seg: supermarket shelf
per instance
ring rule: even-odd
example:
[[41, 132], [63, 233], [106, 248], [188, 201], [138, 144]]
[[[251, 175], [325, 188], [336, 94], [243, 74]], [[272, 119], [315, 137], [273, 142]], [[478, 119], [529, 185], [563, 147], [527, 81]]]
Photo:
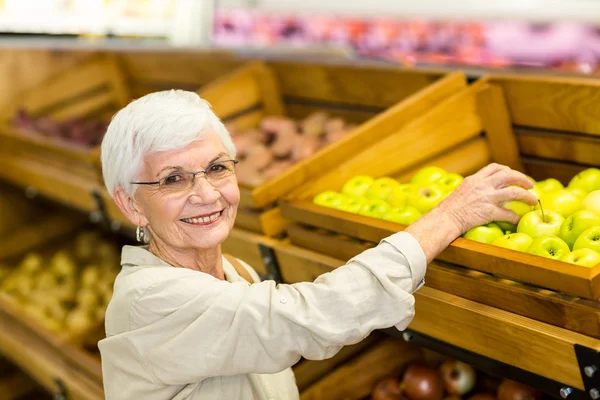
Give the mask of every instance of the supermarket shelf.
[[[557, 389], [570, 388], [575, 394], [568, 398], [584, 397], [586, 387], [576, 352], [576, 347], [581, 346], [593, 352], [600, 351], [600, 340], [541, 322], [425, 286], [415, 293], [416, 303], [416, 315], [409, 329], [419, 335], [431, 338], [439, 346], [446, 346], [446, 353], [459, 349], [467, 354], [476, 354], [486, 361], [480, 363], [483, 368], [502, 374], [508, 366], [521, 373], [508, 374], [518, 380], [527, 377], [536, 376], [532, 383], [558, 397]], [[294, 246], [283, 240], [274, 247], [283, 279], [287, 283], [311, 281], [321, 274], [332, 270], [338, 266], [343, 265], [344, 261]]]

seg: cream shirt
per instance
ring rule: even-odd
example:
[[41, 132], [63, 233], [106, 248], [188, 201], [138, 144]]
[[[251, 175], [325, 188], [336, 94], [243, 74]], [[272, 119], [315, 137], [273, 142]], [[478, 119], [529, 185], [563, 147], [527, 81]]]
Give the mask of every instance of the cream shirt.
[[376, 329], [394, 326], [402, 331], [414, 317], [414, 298], [412, 293], [422, 285], [426, 267], [425, 256], [418, 242], [408, 233], [400, 232], [385, 239], [376, 247], [360, 254], [332, 272], [321, 275], [313, 282], [279, 285], [272, 281], [259, 282], [258, 276], [249, 266], [245, 265], [257, 283], [250, 285], [241, 278], [227, 260], [222, 258], [226, 281], [201, 272], [171, 266], [142, 247], [124, 246], [122, 254], [122, 269], [115, 282], [114, 294], [106, 313], [106, 339], [99, 341], [106, 398], [110, 400], [225, 399], [272, 399], [291, 400], [300, 398], [290, 367], [302, 358], [320, 360], [332, 357], [344, 346], [359, 342]]

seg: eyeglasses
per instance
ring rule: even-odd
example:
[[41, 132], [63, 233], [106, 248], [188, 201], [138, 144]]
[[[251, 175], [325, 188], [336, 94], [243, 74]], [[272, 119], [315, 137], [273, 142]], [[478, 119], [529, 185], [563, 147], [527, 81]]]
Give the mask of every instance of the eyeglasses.
[[197, 172], [177, 171], [172, 173], [158, 181], [152, 182], [130, 182], [131, 184], [144, 185], [157, 185], [160, 189], [171, 193], [176, 192], [181, 192], [186, 191], [192, 188], [194, 184], [196, 175], [203, 173], [210, 184], [214, 186], [215, 184], [224, 179], [235, 174], [234, 166], [239, 162], [236, 160], [223, 160], [210, 164], [205, 170], [201, 170]]

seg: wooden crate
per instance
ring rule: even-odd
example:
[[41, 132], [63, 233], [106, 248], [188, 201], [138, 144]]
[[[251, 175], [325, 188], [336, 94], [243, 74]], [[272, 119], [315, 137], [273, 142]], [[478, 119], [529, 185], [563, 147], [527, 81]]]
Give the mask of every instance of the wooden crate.
[[[426, 286], [415, 293], [415, 316], [408, 329], [431, 337], [461, 348], [579, 389], [585, 389], [574, 348], [576, 344], [600, 350], [600, 341], [587, 335], [594, 329], [598, 333], [598, 306], [595, 312], [587, 314], [583, 310], [587, 301], [581, 302], [567, 296], [560, 297], [555, 293], [500, 280], [494, 277], [480, 278], [484, 274], [435, 261], [429, 267]], [[324, 273], [330, 272], [344, 264], [344, 260], [328, 256], [290, 244], [280, 242], [275, 251], [285, 283], [309, 282]], [[570, 320], [571, 326], [567, 329], [518, 315], [528, 308], [533, 308], [536, 315], [558, 321]], [[586, 334], [575, 333], [571, 328], [578, 324], [587, 325]], [[509, 306], [514, 310], [502, 310], [485, 302], [495, 302], [500, 306]], [[470, 287], [470, 293], [463, 292], [459, 297], [453, 291], [461, 291], [464, 286]]]
[[61, 121], [73, 118], [108, 121], [114, 113], [130, 101], [129, 91], [116, 57], [109, 55], [97, 55], [74, 65], [68, 69], [59, 73], [37, 86], [16, 97], [0, 114], [0, 151], [5, 154], [39, 162], [43, 164], [73, 171], [91, 181], [101, 181], [99, 171], [99, 145], [91, 148], [63, 139], [48, 137], [41, 134], [16, 128], [13, 124], [13, 120], [18, 110], [23, 109], [35, 117], [49, 117]]
[[464, 74], [457, 72], [445, 74], [434, 72], [378, 67], [362, 67], [343, 65], [276, 62], [265, 63], [258, 61], [247, 65], [203, 88], [198, 93], [212, 104], [213, 110], [225, 122], [232, 122], [242, 129], [255, 128], [263, 117], [271, 115], [284, 115], [294, 118], [302, 118], [317, 110], [327, 111], [330, 115], [342, 117], [352, 123], [360, 124], [352, 133], [255, 188], [241, 185], [241, 202], [236, 223], [241, 227], [269, 235], [276, 235], [282, 232], [287, 223], [274, 203], [280, 198], [304, 183], [329, 171], [336, 170], [340, 164], [374, 142], [384, 140], [407, 124], [417, 116], [466, 87], [466, 80]]
[[[376, 177], [391, 176], [405, 182], [419, 169], [425, 165], [437, 165], [449, 171], [467, 175], [476, 171], [492, 160], [529, 173], [538, 179], [556, 177], [566, 182], [579, 171], [591, 165], [600, 165], [600, 158], [576, 156], [578, 164], [565, 160], [564, 151], [548, 149], [544, 135], [557, 136], [566, 142], [599, 141], [591, 132], [590, 114], [567, 113], [566, 108], [571, 107], [576, 99], [592, 97], [600, 85], [594, 81], [574, 80], [517, 78], [513, 79], [491, 78], [480, 81], [442, 103], [408, 125], [400, 132], [374, 144], [342, 165], [336, 170], [310, 182], [290, 194], [282, 205], [283, 216], [289, 219], [372, 243], [405, 228], [398, 224], [317, 206], [310, 201], [316, 194], [326, 190], [340, 190], [344, 182], [352, 176], [365, 173]], [[597, 300], [600, 296], [600, 266], [592, 268], [583, 267], [464, 239], [459, 237], [437, 258], [442, 261], [587, 299]], [[528, 125], [527, 132], [532, 132], [540, 112], [534, 105], [539, 104], [557, 104], [555, 114], [547, 105], [543, 126], [536, 131], [535, 145], [528, 145], [531, 136], [513, 132], [524, 132], [523, 128], [512, 128], [515, 123]], [[586, 133], [548, 132], [542, 134], [541, 129], [567, 129], [567, 119], [572, 129], [585, 123]], [[520, 89], [531, 97], [517, 93], [520, 81], [526, 89]], [[518, 114], [512, 108], [528, 107], [526, 112]], [[544, 96], [555, 96], [554, 101], [539, 100]], [[562, 120], [555, 115], [563, 115]], [[556, 99], [557, 93], [563, 96]]]

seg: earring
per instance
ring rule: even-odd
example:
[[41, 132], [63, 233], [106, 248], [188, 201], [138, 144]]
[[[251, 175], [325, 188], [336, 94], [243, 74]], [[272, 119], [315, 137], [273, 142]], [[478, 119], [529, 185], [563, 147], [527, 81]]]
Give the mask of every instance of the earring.
[[138, 225], [136, 229], [136, 238], [138, 242], [142, 242], [142, 244], [145, 240], [145, 228], [141, 226]]

